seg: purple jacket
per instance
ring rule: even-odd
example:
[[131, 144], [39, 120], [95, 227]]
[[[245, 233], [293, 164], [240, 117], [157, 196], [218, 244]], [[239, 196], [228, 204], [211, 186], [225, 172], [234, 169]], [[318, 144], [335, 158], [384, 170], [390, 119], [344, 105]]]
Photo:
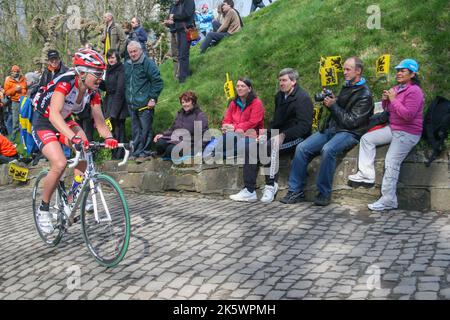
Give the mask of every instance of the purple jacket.
[[415, 84], [409, 84], [405, 87], [395, 86], [394, 89], [397, 93], [397, 96], [394, 101], [385, 100], [382, 104], [384, 109], [389, 112], [389, 119], [391, 130], [403, 131], [415, 135], [421, 135], [423, 126], [423, 114], [424, 96], [421, 88]]
[[171, 127], [163, 133], [163, 137], [161, 138], [168, 140], [172, 143], [176, 144], [181, 141], [170, 141], [172, 133], [177, 129], [185, 129], [190, 132], [191, 136], [191, 141], [194, 142], [194, 122], [197, 121], [201, 122], [202, 136], [198, 138], [202, 139], [203, 135], [208, 129], [208, 119], [198, 106], [194, 106], [193, 110], [186, 112], [182, 109], [178, 112], [176, 117]]

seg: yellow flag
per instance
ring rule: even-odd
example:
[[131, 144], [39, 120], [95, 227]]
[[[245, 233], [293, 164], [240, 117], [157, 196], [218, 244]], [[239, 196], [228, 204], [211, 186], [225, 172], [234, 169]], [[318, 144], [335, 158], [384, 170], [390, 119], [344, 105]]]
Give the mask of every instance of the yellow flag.
[[389, 74], [390, 62], [390, 56], [389, 54], [385, 54], [378, 58], [376, 62], [376, 72], [377, 76], [381, 74]]
[[13, 163], [11, 163], [9, 169], [9, 175], [11, 175], [14, 181], [15, 180], [25, 182], [27, 181], [29, 170], [26, 168], [21, 167]]
[[234, 87], [233, 82], [229, 79], [229, 75], [228, 73], [226, 74], [227, 80], [225, 84], [224, 83], [224, 88], [225, 94], [227, 99], [233, 99], [235, 96]]
[[319, 127], [321, 115], [323, 108], [319, 105], [315, 105], [313, 109], [313, 119], [312, 130], [315, 131], [319, 130]]
[[319, 73], [320, 75], [321, 69], [326, 67], [327, 59], [321, 56], [320, 60]]
[[110, 120], [110, 118], [106, 118], [108, 119], [105, 119], [105, 123], [111, 132], [113, 129], [112, 124]]
[[107, 61], [107, 56], [106, 58], [107, 53], [110, 49], [111, 45], [110, 42], [110, 37], [108, 31], [107, 33], [105, 43], [105, 51], [104, 53], [105, 57], [105, 61]]
[[328, 56], [326, 59], [325, 67], [331, 67], [335, 68], [337, 72], [342, 72], [343, 70], [342, 61], [342, 57], [340, 56]]
[[333, 67], [326, 67], [320, 69], [321, 86], [326, 87], [333, 85], [337, 85], [338, 83], [338, 78], [336, 69]]

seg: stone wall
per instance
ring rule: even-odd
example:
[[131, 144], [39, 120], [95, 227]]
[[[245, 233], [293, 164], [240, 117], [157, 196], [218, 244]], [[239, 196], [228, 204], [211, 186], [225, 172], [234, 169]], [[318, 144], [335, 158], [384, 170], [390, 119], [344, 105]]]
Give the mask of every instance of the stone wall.
[[[187, 164], [175, 165], [171, 162], [156, 159], [139, 164], [131, 161], [123, 167], [117, 167], [117, 161], [108, 161], [98, 167], [99, 171], [103, 171], [115, 178], [124, 189], [141, 193], [158, 193], [169, 192], [196, 193], [202, 195], [225, 197], [237, 192], [243, 187], [242, 165], [232, 165], [228, 164], [218, 165], [191, 165]], [[398, 187], [399, 206], [403, 209], [426, 210], [450, 210], [450, 177], [449, 158], [448, 153], [433, 162], [429, 168], [425, 167], [423, 151], [413, 151], [404, 162], [402, 166]], [[375, 201], [379, 197], [385, 157], [388, 146], [377, 148], [376, 169], [377, 174], [375, 186], [371, 188], [351, 188], [347, 183], [347, 176], [356, 172], [357, 164], [358, 146], [351, 150], [343, 157], [339, 158], [333, 186], [333, 201], [340, 203], [365, 204]], [[291, 157], [282, 157], [280, 161], [280, 175], [279, 179], [280, 191], [277, 196], [278, 200], [287, 193], [287, 183], [290, 165]], [[312, 200], [315, 194], [315, 178], [320, 162], [320, 158], [315, 158], [308, 168], [309, 176], [306, 189], [306, 196], [308, 200]], [[2, 165], [0, 169], [0, 186], [12, 182], [7, 175], [7, 165]], [[264, 176], [258, 175], [258, 187], [257, 194], [261, 195], [261, 189], [264, 185]], [[31, 168], [30, 175], [31, 181], [42, 168]]]

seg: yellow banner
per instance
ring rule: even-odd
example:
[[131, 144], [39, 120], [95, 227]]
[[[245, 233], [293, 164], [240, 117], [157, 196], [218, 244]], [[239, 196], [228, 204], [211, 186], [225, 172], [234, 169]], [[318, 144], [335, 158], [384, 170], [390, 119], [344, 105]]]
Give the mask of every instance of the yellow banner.
[[322, 68], [331, 68], [331, 67], [335, 68], [337, 72], [343, 72], [343, 68], [342, 57], [340, 56], [334, 56], [322, 57], [321, 55], [320, 62], [320, 66], [319, 73]]
[[343, 68], [342, 57], [340, 56], [330, 56], [326, 58], [326, 67], [331, 67], [335, 68], [337, 72], [343, 72]]
[[224, 89], [227, 100], [234, 99], [235, 95], [234, 87], [233, 83], [229, 78], [229, 74], [227, 73], [226, 75], [227, 79], [226, 83], [224, 85]]
[[313, 119], [312, 128], [313, 132], [320, 130], [319, 129], [319, 127], [321, 115], [323, 108], [319, 105], [315, 105], [313, 109]]
[[111, 132], [113, 129], [112, 124], [110, 120], [110, 118], [106, 118], [108, 119], [105, 119], [105, 123], [106, 125], [109, 129]]
[[376, 72], [377, 76], [381, 74], [389, 74], [390, 62], [390, 56], [389, 54], [385, 54], [378, 58], [376, 62]]
[[105, 61], [107, 61], [107, 52], [110, 50], [111, 46], [109, 34], [109, 33], [108, 31], [106, 35], [105, 46], [105, 50], [104, 54], [105, 58]]
[[22, 181], [22, 182], [26, 182], [28, 177], [29, 171], [27, 168], [20, 167], [13, 163], [11, 163], [9, 167], [9, 175], [12, 176], [13, 180]]
[[320, 60], [319, 75], [321, 70], [321, 69], [326, 67], [327, 59], [321, 56]]
[[320, 69], [321, 87], [326, 87], [339, 84], [338, 83], [338, 78], [336, 69], [333, 67], [326, 67]]

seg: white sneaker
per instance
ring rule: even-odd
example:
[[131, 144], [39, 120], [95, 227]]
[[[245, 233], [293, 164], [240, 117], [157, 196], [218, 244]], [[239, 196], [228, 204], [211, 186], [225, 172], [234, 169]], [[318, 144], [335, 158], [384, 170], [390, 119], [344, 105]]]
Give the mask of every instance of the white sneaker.
[[243, 188], [239, 193], [232, 195], [229, 197], [231, 200], [244, 202], [256, 202], [258, 199], [255, 191], [253, 192], [252, 193], [247, 190], [247, 188]]
[[376, 181], [372, 180], [371, 180], [363, 176], [359, 170], [356, 174], [350, 175], [348, 177], [349, 180], [354, 182], [361, 183], [373, 184]]
[[37, 216], [39, 227], [44, 233], [51, 233], [55, 230], [54, 229], [52, 221], [52, 216], [49, 211], [41, 210], [39, 207], [38, 211]]
[[393, 210], [397, 209], [397, 206], [393, 206], [387, 205], [379, 201], [375, 202], [371, 204], [368, 204], [368, 208], [373, 211], [380, 211], [389, 210]]
[[278, 185], [275, 181], [274, 186], [266, 185], [265, 186], [263, 190], [263, 195], [261, 198], [261, 202], [265, 203], [269, 203], [273, 202], [274, 198], [278, 191]]

